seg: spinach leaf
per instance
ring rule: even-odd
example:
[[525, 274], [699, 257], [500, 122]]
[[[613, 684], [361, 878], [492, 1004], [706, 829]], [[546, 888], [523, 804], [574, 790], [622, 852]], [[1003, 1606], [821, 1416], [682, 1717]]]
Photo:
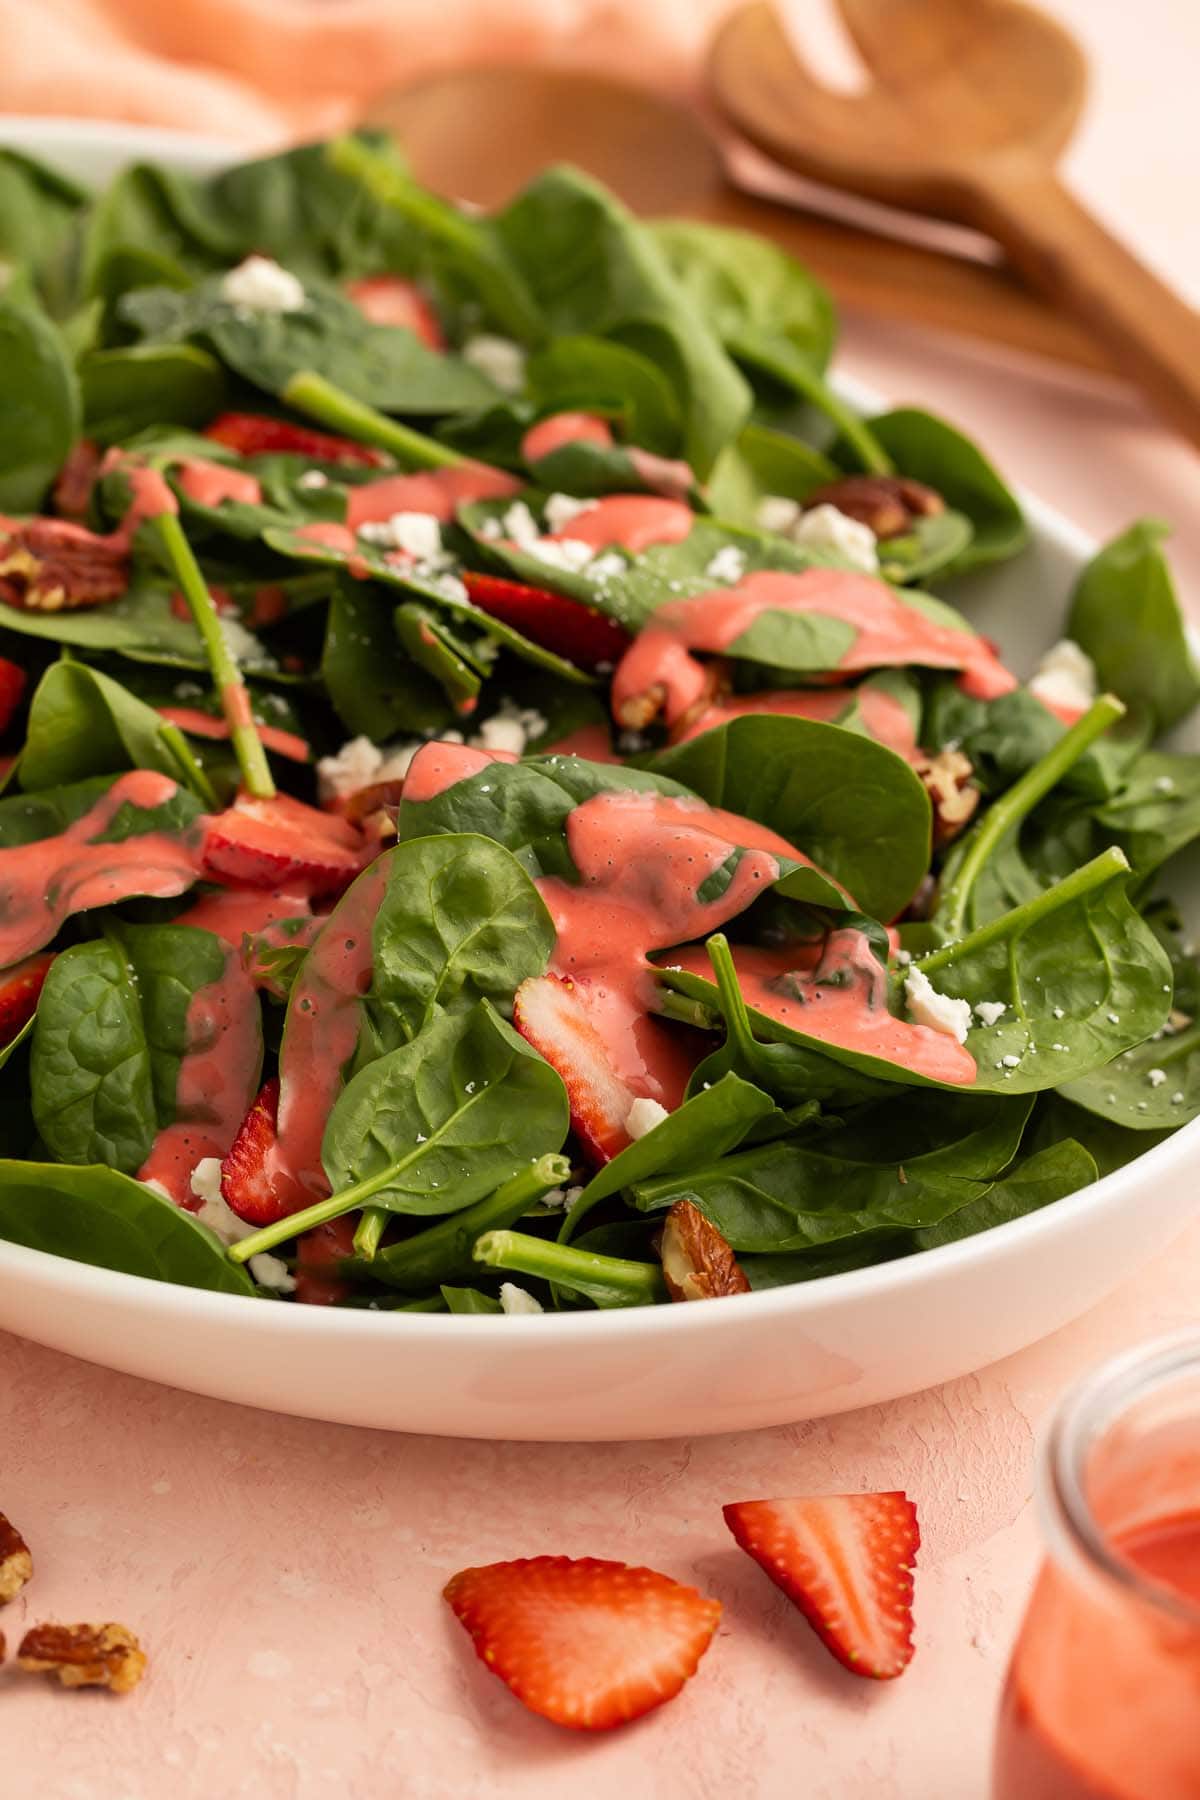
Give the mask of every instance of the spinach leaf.
[[556, 937], [551, 917], [535, 887], [514, 856], [496, 842], [477, 835], [447, 833], [404, 841], [391, 854], [386, 885], [373, 925], [373, 982], [363, 1003], [376, 1045], [392, 1049], [418, 1036], [439, 1015], [472, 1009], [484, 998], [507, 1012], [520, 981], [543, 973]]
[[[200, 636], [190, 616], [180, 616], [172, 604], [173, 586], [158, 570], [139, 562], [134, 568], [129, 586], [121, 598], [98, 607], [50, 613], [32, 612], [0, 602], [0, 628], [59, 644], [100, 652], [114, 652], [136, 659], [207, 671], [208, 665]], [[242, 668], [258, 673], [278, 675], [278, 665], [267, 649], [243, 626], [230, 646]]]
[[[972, 441], [945, 421], [917, 408], [902, 408], [872, 419], [869, 427], [901, 474], [917, 479], [941, 493], [951, 511], [966, 517], [972, 528], [970, 539], [940, 574], [956, 573], [1015, 555], [1028, 541], [1028, 530], [1019, 502], [990, 462]], [[881, 556], [893, 547], [883, 544]]]
[[1030, 1154], [1054, 1147], [1068, 1138], [1080, 1143], [1092, 1158], [1102, 1176], [1124, 1166], [1170, 1136], [1170, 1130], [1147, 1131], [1131, 1129], [1071, 1103], [1054, 1091], [1039, 1096], [1024, 1147]]
[[[196, 178], [143, 162], [124, 169], [101, 193], [89, 211], [82, 247], [82, 276], [85, 294], [112, 293], [111, 260], [134, 254], [142, 268], [157, 265], [182, 281], [238, 261], [240, 246], [235, 238], [204, 213], [200, 185]], [[188, 207], [188, 199], [195, 196], [195, 205]]]
[[847, 889], [865, 914], [890, 920], [904, 908], [924, 877], [929, 865], [931, 814], [927, 792], [907, 761], [870, 738], [834, 725], [801, 718], [751, 716], [736, 719], [656, 756], [649, 767], [698, 792], [709, 804], [769, 825]]
[[441, 414], [483, 406], [496, 391], [470, 364], [428, 348], [411, 330], [370, 323], [352, 301], [333, 290], [308, 284], [303, 308], [280, 312], [251, 311], [231, 304], [222, 294], [223, 277], [213, 277], [185, 291], [156, 286], [124, 294], [117, 306], [118, 321], [144, 343], [163, 344], [196, 341], [207, 347], [236, 375], [275, 396], [282, 396], [294, 376], [313, 371], [356, 399], [389, 413]]
[[102, 1166], [78, 1167], [0, 1160], [0, 1237], [10, 1242], [98, 1267], [185, 1286], [253, 1296], [256, 1288], [245, 1272], [227, 1260], [221, 1242], [195, 1218], [158, 1193], [114, 1169]]
[[[573, 881], [577, 875], [567, 842], [566, 821], [572, 809], [598, 794], [632, 790], [694, 799], [682, 784], [654, 773], [624, 766], [593, 764], [580, 757], [551, 755], [514, 764], [494, 763], [450, 786], [426, 801], [403, 800], [397, 824], [400, 840], [447, 831], [473, 831], [504, 844], [535, 874], [556, 874]], [[781, 854], [777, 859], [781, 873], [775, 887], [785, 898], [839, 908], [845, 905], [845, 894], [818, 868], [791, 861]], [[697, 811], [695, 823], [702, 829], [705, 815]]]
[[706, 1165], [736, 1147], [756, 1123], [775, 1110], [770, 1097], [735, 1074], [727, 1073], [707, 1087], [699, 1090], [641, 1138], [628, 1145], [593, 1175], [574, 1205], [561, 1234], [563, 1241], [575, 1235], [579, 1222], [597, 1202], [670, 1169], [673, 1177], [685, 1175], [689, 1169]]
[[[231, 952], [210, 932], [187, 926], [125, 926], [120, 934], [69, 947], [52, 963], [39, 1003], [29, 1060], [33, 1115], [45, 1144], [60, 1162], [79, 1164], [100, 1162], [132, 1174], [145, 1163], [159, 1129], [175, 1120], [178, 1073], [188, 1042], [188, 1010], [197, 993], [223, 977]], [[254, 1004], [248, 986], [244, 998]]]
[[86, 192], [62, 174], [12, 148], [0, 149], [0, 260], [11, 266], [25, 265], [31, 270], [42, 297], [55, 317], [69, 310], [74, 286], [70, 252], [76, 228], [87, 198]]
[[0, 296], [0, 512], [36, 512], [80, 431], [81, 407], [78, 383], [58, 332], [34, 301]]
[[408, 1290], [419, 1290], [431, 1283], [470, 1278], [476, 1272], [471, 1254], [476, 1238], [487, 1230], [510, 1228], [549, 1191], [569, 1178], [570, 1164], [564, 1156], [548, 1155], [525, 1167], [486, 1197], [383, 1249], [370, 1260], [370, 1273], [376, 1278]]
[[330, 702], [347, 731], [384, 742], [401, 730], [421, 733], [435, 731], [449, 722], [454, 713], [444, 693], [437, 690], [403, 652], [393, 630], [390, 604], [368, 585], [349, 577], [340, 581], [330, 600], [320, 674]]
[[[618, 421], [625, 441], [668, 456], [677, 453], [682, 443], [682, 419], [679, 400], [666, 373], [649, 357], [615, 340], [575, 333], [559, 335], [532, 353], [527, 362], [526, 383], [530, 402], [536, 411], [545, 414], [581, 410]], [[557, 480], [546, 483], [557, 488]]]
[[538, 177], [493, 221], [497, 240], [533, 295], [547, 337], [578, 333], [613, 339], [656, 364], [670, 380], [682, 413], [684, 454], [701, 478], [707, 475], [721, 449], [739, 430], [749, 411], [751, 394], [709, 324], [677, 276], [651, 231], [638, 223], [614, 197], [579, 171], [553, 167]]
[[487, 664], [476, 657], [472, 647], [439, 618], [430, 608], [414, 600], [402, 602], [393, 614], [396, 635], [403, 649], [413, 661], [441, 686], [448, 702], [459, 715], [473, 711], [487, 671]]
[[1061, 1091], [1067, 1100], [1125, 1129], [1141, 1131], [1169, 1131], [1194, 1119], [1200, 1111], [1200, 1023], [1193, 1021], [1180, 1029], [1163, 1034], [1156, 1033], [1147, 1041], [1119, 1055], [1111, 1063], [1063, 1086]]
[[[987, 702], [965, 695], [952, 678], [937, 677], [930, 685], [919, 741], [933, 749], [961, 747], [973, 763], [975, 781], [987, 795], [1003, 790], [1054, 749], [1066, 734], [1066, 728], [1028, 688], [1018, 688]], [[1146, 748], [1151, 722], [1146, 713], [1126, 714], [1057, 777], [1062, 787], [1095, 802], [1116, 794], [1133, 760]]]
[[123, 441], [152, 426], [163, 424], [201, 426], [208, 422], [225, 404], [227, 385], [222, 365], [206, 351], [189, 344], [140, 344], [89, 351], [79, 359], [78, 370], [82, 401], [84, 428], [89, 436], [104, 444]]
[[450, 1313], [461, 1315], [497, 1315], [502, 1313], [502, 1307], [498, 1298], [474, 1288], [443, 1285], [440, 1290]]
[[1169, 529], [1156, 520], [1141, 520], [1105, 546], [1082, 571], [1072, 597], [1066, 632], [1092, 657], [1101, 683], [1131, 705], [1146, 708], [1163, 731], [1190, 712], [1200, 695], [1200, 675], [1188, 643], [1184, 622], [1167, 562], [1160, 547]]
[[[59, 835], [84, 815], [113, 784], [113, 776], [96, 777], [32, 794], [10, 795], [0, 800], [0, 851]], [[156, 832], [181, 833], [194, 823], [201, 810], [195, 797], [179, 787], [160, 806], [144, 807], [125, 802], [91, 843], [119, 842], [131, 837]]]
[[773, 369], [798, 359], [818, 370], [824, 370], [832, 353], [836, 329], [834, 308], [829, 294], [803, 265], [771, 241], [757, 234], [693, 221], [668, 220], [650, 227], [674, 274], [702, 316], [734, 356], [752, 364], [762, 362]]
[[1096, 1162], [1082, 1144], [1067, 1138], [1026, 1157], [992, 1186], [986, 1195], [947, 1217], [941, 1224], [917, 1229], [913, 1235], [917, 1249], [927, 1249], [950, 1243], [1023, 1217], [1088, 1185], [1100, 1178]]
[[336, 1200], [345, 1198], [344, 1212], [364, 1202], [393, 1211], [428, 1215], [455, 1212], [492, 1192], [530, 1160], [560, 1147], [569, 1125], [566, 1092], [558, 1075], [483, 1000], [471, 1012], [440, 1015], [414, 1041], [371, 1062], [348, 1082], [333, 1107], [324, 1136], [322, 1158]]
[[61, 661], [48, 667], [31, 699], [25, 744], [18, 767], [19, 784], [28, 792], [79, 782], [96, 773], [111, 774], [130, 768], [151, 768], [178, 780], [182, 770], [162, 731], [164, 722], [160, 714], [107, 675], [82, 663]]
[[707, 488], [712, 510], [723, 520], [748, 528], [756, 528], [761, 502], [770, 495], [803, 501], [811, 491], [836, 479], [839, 472], [834, 462], [793, 435], [755, 422], [743, 428], [736, 441], [721, 454]]

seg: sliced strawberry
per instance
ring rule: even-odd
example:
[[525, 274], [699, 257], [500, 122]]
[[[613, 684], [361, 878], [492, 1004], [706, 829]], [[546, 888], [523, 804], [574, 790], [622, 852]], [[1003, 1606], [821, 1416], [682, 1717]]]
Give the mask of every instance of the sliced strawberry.
[[625, 1123], [637, 1097], [613, 1068], [601, 1036], [589, 1018], [579, 990], [572, 980], [554, 975], [526, 979], [517, 990], [514, 1001], [514, 1023], [518, 1031], [562, 1077], [568, 1095], [572, 1128], [595, 1161], [605, 1163], [631, 1142]]
[[353, 1240], [360, 1215], [356, 1212], [337, 1217], [305, 1233], [297, 1239], [294, 1300], [298, 1303], [317, 1305], [334, 1305], [351, 1293], [351, 1284], [339, 1278], [337, 1271], [341, 1262], [353, 1255]]
[[261, 454], [293, 453], [315, 461], [351, 463], [371, 467], [385, 466], [388, 460], [381, 451], [353, 440], [323, 432], [266, 415], [229, 412], [221, 415], [206, 428], [203, 435], [244, 457]]
[[285, 885], [297, 892], [302, 887], [312, 894], [332, 892], [348, 886], [369, 860], [370, 850], [361, 833], [345, 820], [280, 793], [267, 800], [240, 795], [232, 807], [210, 819], [203, 849], [204, 872], [216, 879], [229, 884], [274, 888]]
[[50, 966], [54, 959], [53, 953], [38, 953], [0, 973], [0, 1045], [8, 1044], [33, 1016]]
[[472, 602], [488, 615], [502, 621], [538, 645], [586, 669], [618, 661], [628, 647], [630, 636], [619, 624], [579, 602], [546, 590], [489, 574], [463, 570], [462, 578]]
[[852, 1673], [877, 1679], [897, 1677], [912, 1659], [912, 1567], [920, 1539], [915, 1507], [902, 1491], [764, 1500], [725, 1505], [724, 1518], [738, 1543], [799, 1608], [836, 1658]]
[[431, 349], [441, 351], [447, 347], [437, 315], [429, 299], [414, 282], [395, 275], [376, 275], [346, 283], [345, 293], [371, 323], [410, 330]]
[[221, 1163], [221, 1192], [227, 1204], [244, 1221], [256, 1225], [273, 1223], [294, 1209], [285, 1204], [273, 1175], [271, 1154], [276, 1144], [280, 1083], [273, 1077], [263, 1086], [238, 1130], [235, 1140]]
[[466, 1569], [453, 1577], [444, 1590], [444, 1596], [472, 1639], [478, 1655], [527, 1707], [552, 1721], [578, 1730], [603, 1730], [633, 1720], [674, 1697], [696, 1670], [722, 1615], [719, 1602], [650, 1569], [607, 1560], [543, 1556]]
[[24, 670], [17, 664], [5, 658], [0, 658], [0, 732], [6, 730], [13, 720], [24, 694], [27, 680]]

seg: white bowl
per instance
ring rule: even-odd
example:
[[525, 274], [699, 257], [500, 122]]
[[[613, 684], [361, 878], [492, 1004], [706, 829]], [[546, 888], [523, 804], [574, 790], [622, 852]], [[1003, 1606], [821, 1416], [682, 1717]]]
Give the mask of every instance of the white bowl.
[[[1197, 1209], [1192, 1160], [1200, 1140], [1198, 1120], [1126, 1168], [1027, 1218], [970, 1239], [891, 1264], [724, 1302], [527, 1318], [382, 1314], [299, 1307], [194, 1291], [94, 1268], [0, 1242], [0, 1326], [105, 1366], [218, 1398], [343, 1423], [452, 1436], [591, 1441], [721, 1433], [834, 1413], [902, 1395], [971, 1371], [1050, 1333], [1092, 1305], [1168, 1243]], [[1019, 669], [1026, 669], [1059, 633], [1073, 575], [1092, 552], [1090, 541], [1051, 509], [1027, 501], [1035, 541], [1019, 559], [962, 583], [955, 596]], [[196, 171], [219, 167], [229, 150], [195, 137], [119, 125], [0, 119], [0, 140], [39, 154], [85, 181], [103, 181], [128, 160], [147, 155]], [[875, 397], [845, 382], [847, 397], [872, 406]]]

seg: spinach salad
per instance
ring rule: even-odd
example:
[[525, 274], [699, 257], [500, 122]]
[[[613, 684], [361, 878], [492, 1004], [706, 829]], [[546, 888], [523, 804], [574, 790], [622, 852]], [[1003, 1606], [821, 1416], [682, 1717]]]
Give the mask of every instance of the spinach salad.
[[417, 185], [391, 142], [361, 133], [196, 178], [141, 164], [94, 197], [16, 152], [1, 152], [0, 707], [7, 753], [0, 809], [0, 1237], [65, 1257], [195, 1287], [368, 1309], [492, 1313], [648, 1304], [778, 1286], [918, 1253], [1043, 1208], [1139, 1154], [1200, 1112], [1200, 966], [1170, 898], [1176, 862], [1200, 834], [1200, 760], [1162, 743], [1200, 695], [1157, 524], [1136, 523], [1085, 568], [1070, 603], [1067, 637], [1021, 680], [953, 602], [959, 576], [1023, 551], [1022, 508], [982, 451], [950, 424], [915, 408], [861, 418], [826, 380], [836, 324], [827, 294], [773, 245], [693, 222], [638, 223], [588, 178], [552, 168], [496, 215], [462, 212]]

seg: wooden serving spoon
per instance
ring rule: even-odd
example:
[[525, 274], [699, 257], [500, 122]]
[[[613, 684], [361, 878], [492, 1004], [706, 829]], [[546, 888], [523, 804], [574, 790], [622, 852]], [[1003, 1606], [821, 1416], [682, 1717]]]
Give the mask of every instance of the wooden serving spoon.
[[1057, 305], [1074, 315], [1110, 347], [1114, 364], [1139, 383], [1166, 418], [1200, 447], [1200, 317], [1104, 229], [1062, 185], [1053, 167], [1079, 116], [1087, 83], [1084, 56], [1062, 28], [1019, 0], [838, 0], [840, 11], [874, 80], [862, 93], [837, 93], [813, 78], [799, 60], [771, 5], [752, 3], [726, 19], [710, 47], [709, 81], [718, 109], [754, 144], [784, 165], [834, 187], [981, 229], [999, 241], [1015, 264]]
[[1109, 356], [1075, 321], [1056, 314], [1011, 271], [892, 239], [747, 193], [729, 179], [720, 147], [696, 113], [628, 84], [588, 75], [540, 69], [492, 67], [460, 70], [378, 97], [362, 122], [394, 132], [420, 180], [437, 190], [490, 208], [502, 203], [549, 162], [569, 160], [605, 182], [635, 211], [644, 216], [679, 214], [765, 234], [796, 256], [828, 285], [840, 303], [894, 320], [971, 335], [1082, 367], [1112, 371]]

